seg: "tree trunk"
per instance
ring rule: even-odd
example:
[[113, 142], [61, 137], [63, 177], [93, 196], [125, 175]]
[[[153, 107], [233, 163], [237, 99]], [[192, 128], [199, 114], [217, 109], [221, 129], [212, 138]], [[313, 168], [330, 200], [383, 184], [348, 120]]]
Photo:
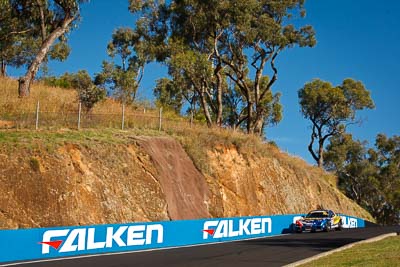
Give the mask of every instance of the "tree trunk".
[[201, 103], [204, 113], [205, 117], [206, 117], [207, 125], [210, 129], [212, 126], [212, 121], [210, 113], [208, 107], [206, 99], [203, 91], [199, 93], [200, 97]]
[[217, 113], [216, 124], [220, 127], [222, 126], [222, 122], [223, 106], [223, 102], [222, 97], [223, 93], [222, 86], [223, 82], [220, 71], [222, 67], [218, 66], [216, 70], [217, 84]]
[[25, 76], [19, 79], [19, 87], [18, 89], [19, 97], [25, 97], [29, 96], [30, 92], [30, 87], [41, 64], [45, 58], [53, 43], [61, 36], [65, 33], [71, 23], [74, 21], [75, 17], [70, 17], [68, 14], [64, 19], [62, 24], [58, 27], [43, 41], [40, 49], [38, 53], [26, 72]]
[[319, 161], [319, 155], [318, 157], [314, 151], [313, 146], [316, 136], [317, 136], [315, 132], [316, 131], [316, 127], [314, 123], [313, 125], [312, 134], [311, 133], [311, 138], [310, 142], [308, 146], [308, 149], [314, 160], [318, 163]]
[[6, 75], [6, 66], [7, 66], [5, 61], [3, 60], [1, 60], [1, 64], [0, 75], [2, 77], [6, 77], [7, 73]]
[[254, 130], [253, 130], [255, 134], [261, 136], [263, 135], [264, 119], [264, 115], [257, 115], [254, 123]]
[[319, 143], [318, 158], [318, 167], [320, 167], [320, 169], [323, 165], [323, 161], [324, 145], [323, 140], [321, 143], [321, 138]]
[[[253, 133], [253, 112], [252, 107], [253, 103], [249, 101], [248, 100], [247, 110], [248, 114], [247, 119], [247, 133], [249, 134]], [[249, 97], [248, 99], [250, 99]]]

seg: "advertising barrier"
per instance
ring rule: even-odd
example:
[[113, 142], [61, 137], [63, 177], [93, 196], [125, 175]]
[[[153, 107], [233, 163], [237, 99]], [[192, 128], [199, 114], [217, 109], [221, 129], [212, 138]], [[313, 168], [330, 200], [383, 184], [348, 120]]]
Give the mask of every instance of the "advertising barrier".
[[[258, 238], [282, 234], [291, 232], [292, 224], [303, 215], [296, 214], [294, 215], [283, 215], [227, 218], [155, 222], [143, 223], [134, 223], [67, 227], [41, 228], [14, 230], [0, 230], [0, 264], [8, 262], [76, 256], [80, 255], [134, 251], [204, 244]], [[346, 215], [341, 215], [344, 228], [364, 227], [364, 220]]]

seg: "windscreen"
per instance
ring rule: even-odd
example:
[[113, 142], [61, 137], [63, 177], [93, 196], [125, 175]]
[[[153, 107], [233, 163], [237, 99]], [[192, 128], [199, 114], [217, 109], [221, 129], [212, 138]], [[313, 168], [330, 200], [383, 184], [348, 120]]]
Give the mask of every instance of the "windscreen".
[[323, 218], [328, 217], [328, 213], [324, 211], [320, 211], [316, 212], [311, 212], [306, 215], [306, 218]]

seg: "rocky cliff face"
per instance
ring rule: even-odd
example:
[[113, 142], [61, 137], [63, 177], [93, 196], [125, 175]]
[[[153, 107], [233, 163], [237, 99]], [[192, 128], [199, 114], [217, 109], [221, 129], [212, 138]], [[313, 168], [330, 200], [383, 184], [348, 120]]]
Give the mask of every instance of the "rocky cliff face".
[[209, 150], [207, 156], [212, 172], [204, 175], [198, 170], [177, 141], [167, 137], [138, 137], [128, 136], [125, 143], [110, 144], [94, 140], [89, 143], [67, 142], [50, 149], [37, 139], [32, 147], [30, 142], [15, 149], [5, 145], [0, 145], [0, 228], [13, 228], [42, 227], [64, 225], [78, 225], [201, 218], [292, 213], [303, 212], [321, 205], [343, 213], [369, 218], [371, 216], [345, 197], [328, 181], [319, 176], [322, 172], [318, 171], [314, 173], [305, 169], [300, 170], [275, 158], [243, 156], [232, 146], [220, 146]]
[[240, 154], [235, 147], [220, 147], [208, 153], [213, 172], [212, 177], [207, 178], [211, 188], [215, 188], [213, 197], [219, 199], [215, 216], [241, 216], [271, 214], [284, 214], [305, 213], [312, 209], [323, 207], [331, 209], [341, 213], [351, 214], [366, 217], [366, 212], [349, 200], [332, 184], [326, 179], [328, 175], [321, 170], [314, 170], [310, 167], [302, 168], [293, 163], [289, 164], [284, 160], [272, 157], [253, 157], [247, 158]]

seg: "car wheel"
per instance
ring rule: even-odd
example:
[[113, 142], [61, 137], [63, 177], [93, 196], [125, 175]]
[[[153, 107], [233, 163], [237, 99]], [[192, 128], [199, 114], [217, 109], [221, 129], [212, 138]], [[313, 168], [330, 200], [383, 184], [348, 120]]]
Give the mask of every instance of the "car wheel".
[[336, 229], [337, 231], [341, 231], [343, 229], [342, 222], [341, 220], [340, 220]]

